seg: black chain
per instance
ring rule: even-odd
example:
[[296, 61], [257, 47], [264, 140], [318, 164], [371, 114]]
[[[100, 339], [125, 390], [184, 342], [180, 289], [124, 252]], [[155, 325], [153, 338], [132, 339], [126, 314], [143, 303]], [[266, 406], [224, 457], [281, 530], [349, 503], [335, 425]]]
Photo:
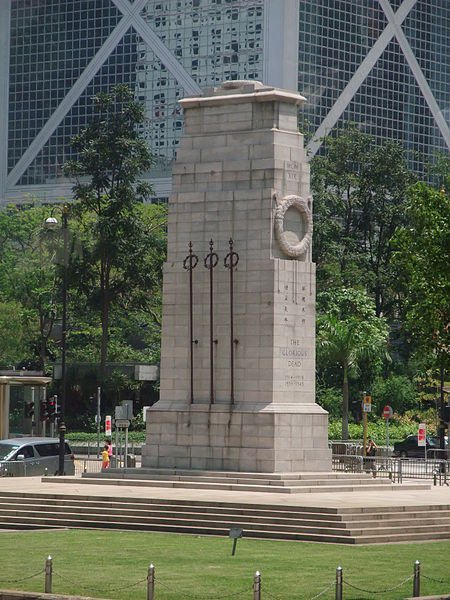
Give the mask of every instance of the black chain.
[[[184, 597], [193, 599], [198, 600], [220, 600], [228, 598], [234, 598], [240, 596], [244, 594], [248, 594], [248, 586], [246, 588], [240, 591], [231, 594], [225, 595], [221, 594], [220, 596], [207, 596], [201, 595], [191, 594], [187, 592], [183, 592], [183, 594], [180, 598]], [[169, 591], [177, 591], [172, 587], [168, 586], [167, 584], [163, 583], [158, 579], [155, 578], [155, 582], [157, 583]]]
[[327, 592], [336, 585], [334, 580], [332, 583], [327, 586], [329, 587], [327, 587], [316, 595], [311, 598], [310, 600], [315, 600]]
[[421, 577], [430, 581], [441, 584], [449, 584], [450, 582], [449, 580], [445, 580], [435, 579], [431, 577], [427, 576], [422, 573], [421, 572]]
[[60, 579], [87, 591], [94, 590], [101, 592], [107, 592], [107, 593], [111, 592], [122, 591], [122, 590], [134, 587], [147, 581], [147, 577], [144, 578], [133, 583], [129, 583], [123, 586], [114, 588], [97, 588], [94, 586], [84, 586], [79, 584], [79, 582], [76, 582], [65, 576], [60, 575], [58, 572], [53, 571], [54, 575], [60, 578]]
[[3, 583], [17, 583], [25, 581], [31, 579], [40, 575], [44, 573], [46, 569], [43, 569], [38, 572], [28, 576], [18, 579], [1, 579], [0, 581]]
[[346, 580], [342, 580], [344, 584], [356, 590], [364, 593], [373, 594], [381, 594], [390, 592], [395, 590], [398, 589], [404, 585], [409, 581], [413, 579], [414, 575], [411, 575], [397, 585], [391, 588], [375, 591], [377, 590], [367, 590], [354, 585], [350, 583]]

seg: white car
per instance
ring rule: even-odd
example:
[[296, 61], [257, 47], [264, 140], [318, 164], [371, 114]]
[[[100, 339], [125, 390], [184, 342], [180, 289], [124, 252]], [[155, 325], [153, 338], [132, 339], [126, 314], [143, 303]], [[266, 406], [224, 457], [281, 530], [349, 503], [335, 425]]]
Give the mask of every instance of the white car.
[[[51, 475], [57, 474], [59, 469], [59, 439], [54, 438], [36, 437], [25, 437], [3, 440], [0, 441], [0, 476], [26, 476]], [[65, 454], [64, 469], [66, 475], [75, 475], [74, 456], [68, 443], [65, 441]]]

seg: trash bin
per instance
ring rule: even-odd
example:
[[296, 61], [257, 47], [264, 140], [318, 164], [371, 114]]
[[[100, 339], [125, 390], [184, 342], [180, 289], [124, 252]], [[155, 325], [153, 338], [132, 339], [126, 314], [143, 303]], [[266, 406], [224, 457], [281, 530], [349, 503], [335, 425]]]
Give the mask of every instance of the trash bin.
[[136, 466], [136, 459], [135, 455], [128, 454], [127, 457], [126, 462], [126, 466], [130, 468], [135, 468]]

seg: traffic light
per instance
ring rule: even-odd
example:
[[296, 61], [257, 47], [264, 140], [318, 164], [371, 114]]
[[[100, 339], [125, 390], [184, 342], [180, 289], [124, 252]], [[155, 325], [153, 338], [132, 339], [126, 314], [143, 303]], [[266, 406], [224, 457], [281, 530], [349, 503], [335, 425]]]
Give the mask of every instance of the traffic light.
[[49, 416], [48, 411], [48, 405], [47, 401], [43, 400], [40, 405], [40, 422], [44, 422], [48, 421]]
[[48, 420], [51, 422], [55, 422], [56, 414], [56, 398], [55, 396], [49, 399], [48, 398], [47, 404]]
[[445, 406], [445, 405], [441, 407], [440, 412], [440, 418], [446, 423], [448, 423], [450, 420], [450, 406]]
[[34, 403], [30, 401], [29, 402], [25, 402], [24, 407], [24, 417], [27, 418], [32, 418], [34, 414]]

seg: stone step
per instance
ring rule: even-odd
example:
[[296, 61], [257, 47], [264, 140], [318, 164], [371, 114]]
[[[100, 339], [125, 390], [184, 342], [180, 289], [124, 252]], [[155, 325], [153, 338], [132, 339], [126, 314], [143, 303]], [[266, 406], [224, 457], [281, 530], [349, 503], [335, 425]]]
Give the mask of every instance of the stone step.
[[450, 525], [450, 511], [433, 512], [431, 516], [429, 510], [417, 512], [412, 514], [400, 513], [388, 513], [362, 516], [362, 514], [346, 515], [345, 523], [340, 515], [335, 515], [319, 515], [312, 513], [299, 513], [288, 516], [284, 512], [282, 515], [269, 511], [265, 514], [242, 510], [238, 514], [234, 511], [224, 508], [210, 507], [209, 512], [202, 508], [189, 507], [182, 511], [177, 507], [170, 506], [158, 507], [136, 508], [129, 506], [117, 506], [96, 502], [88, 506], [73, 502], [58, 505], [56, 501], [43, 503], [29, 502], [17, 500], [12, 508], [10, 501], [3, 503], [0, 498], [0, 515], [15, 514], [22, 514], [28, 516], [35, 513], [44, 514], [66, 513], [77, 514], [103, 514], [95, 512], [108, 510], [109, 517], [116, 516], [121, 518], [125, 515], [129, 518], [162, 519], [167, 514], [172, 520], [176, 512], [176, 519], [208, 521], [226, 519], [241, 524], [245, 518], [245, 523], [272, 523], [293, 526], [308, 526], [314, 523], [319, 527], [347, 528], [353, 530], [363, 528], [383, 528], [388, 522], [390, 527], [405, 527], [405, 523], [410, 523], [412, 519], [420, 519], [420, 525], [432, 525], [439, 524], [443, 526]]
[[[373, 479], [372, 473], [357, 473], [337, 472], [333, 471], [327, 472], [305, 472], [283, 473], [259, 473], [228, 471], [206, 471], [194, 469], [187, 470], [179, 469], [160, 469], [152, 468], [138, 467], [136, 468], [112, 468], [101, 474], [104, 476], [111, 474], [120, 474], [132, 478], [136, 476], [141, 479], [145, 478], [156, 479], [160, 478], [164, 479], [209, 480], [214, 480], [221, 481], [230, 479], [236, 481], [252, 481], [277, 482], [281, 485], [283, 482], [306, 481], [328, 481], [352, 479]], [[91, 473], [87, 473], [83, 475], [89, 477]]]
[[410, 521], [407, 527], [404, 523], [392, 522], [387, 520], [382, 523], [378, 522], [358, 522], [350, 524], [321, 521], [305, 521], [293, 519], [288, 522], [281, 522], [275, 519], [271, 521], [253, 518], [230, 519], [228, 515], [218, 514], [211, 518], [205, 518], [205, 514], [170, 515], [163, 516], [147, 515], [136, 515], [115, 513], [106, 515], [102, 512], [83, 512], [77, 509], [61, 511], [61, 515], [56, 515], [54, 510], [45, 511], [40, 510], [37, 520], [35, 511], [15, 507], [10, 509], [0, 508], [0, 519], [5, 520], [11, 517], [28, 521], [44, 523], [50, 521], [54, 523], [59, 522], [63, 527], [66, 522], [81, 522], [90, 521], [112, 523], [141, 524], [143, 528], [155, 525], [165, 525], [199, 527], [210, 526], [229, 529], [237, 524], [249, 535], [253, 530], [278, 531], [286, 533], [305, 533], [318, 532], [329, 535], [336, 534], [355, 537], [366, 536], [375, 529], [374, 535], [391, 535], [397, 533], [420, 533], [424, 531], [437, 531], [450, 533], [450, 520], [444, 523], [436, 519], [431, 519], [427, 522], [423, 521], [417, 524]]
[[11, 493], [0, 493], [0, 528], [19, 529], [43, 529], [64, 527], [178, 532], [202, 535], [228, 535], [229, 529], [238, 526], [242, 528], [246, 537], [351, 544], [442, 539], [450, 539], [450, 505], [434, 506], [374, 507], [338, 508], [274, 506], [236, 503], [158, 499], [102, 497], [93, 497], [58, 494], [17, 494]]
[[86, 473], [82, 475], [82, 479], [89, 479], [94, 478], [135, 480], [187, 482], [219, 484], [221, 483], [230, 484], [262, 486], [287, 487], [327, 486], [352, 485], [362, 485], [367, 483], [383, 485], [383, 484], [392, 482], [387, 478], [377, 478], [354, 475], [351, 477], [341, 478], [324, 478], [279, 479], [242, 477], [220, 476], [204, 476], [190, 475], [148, 474], [139, 469], [132, 472], [123, 472], [117, 469], [112, 469], [102, 473]]
[[[411, 490], [430, 489], [430, 485], [421, 483], [401, 484], [394, 484], [389, 479], [379, 480], [371, 478], [362, 480], [339, 482], [334, 482], [330, 485], [310, 485], [306, 487], [269, 485], [251, 485], [236, 483], [217, 483], [195, 480], [189, 481], [173, 480], [132, 479], [110, 476], [104, 476], [104, 474], [89, 474], [88, 478], [83, 476], [81, 481], [85, 484], [130, 486], [175, 488], [215, 490], [224, 491], [234, 491], [257, 492], [289, 494], [294, 493], [316, 493], [370, 491], [383, 489], [392, 491], [409, 489]], [[45, 477], [41, 480], [46, 483], [80, 483], [80, 479], [75, 477]]]
[[[398, 531], [392, 530], [374, 533], [369, 531], [348, 533], [327, 531], [318, 529], [309, 531], [286, 531], [279, 528], [268, 529], [264, 528], [247, 528], [244, 536], [251, 538], [280, 539], [296, 541], [309, 541], [350, 544], [365, 544], [444, 539], [449, 539], [450, 533], [449, 529], [434, 528], [411, 529]], [[129, 530], [188, 533], [199, 535], [228, 535], [229, 528], [227, 523], [210, 525], [206, 526], [202, 524], [153, 523], [149, 525], [137, 522], [124, 521], [120, 522], [110, 521], [105, 518], [96, 520], [64, 518], [64, 519], [48, 518], [35, 517], [28, 519], [21, 517], [0, 518], [0, 528], [25, 528], [29, 529], [58, 528], [83, 528]]]

